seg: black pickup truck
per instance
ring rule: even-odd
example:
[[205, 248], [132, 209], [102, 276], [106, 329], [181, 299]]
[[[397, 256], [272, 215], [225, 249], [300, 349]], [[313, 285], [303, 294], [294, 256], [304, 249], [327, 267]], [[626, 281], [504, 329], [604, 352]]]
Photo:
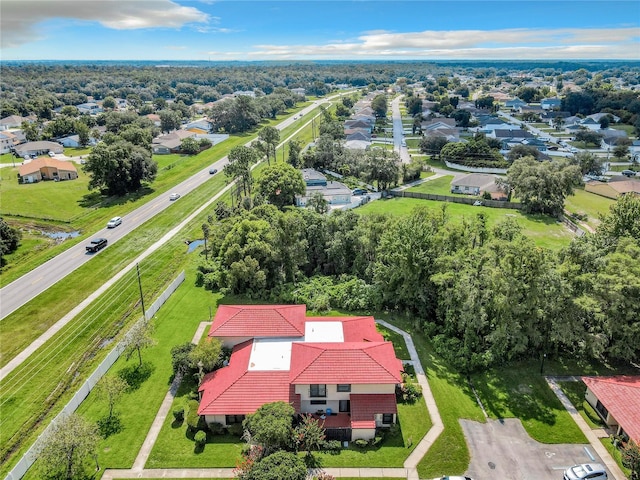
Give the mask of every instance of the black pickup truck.
[[86, 246], [86, 248], [87, 252], [94, 253], [98, 251], [107, 246], [108, 241], [104, 238], [97, 238], [92, 240], [91, 240], [90, 244]]

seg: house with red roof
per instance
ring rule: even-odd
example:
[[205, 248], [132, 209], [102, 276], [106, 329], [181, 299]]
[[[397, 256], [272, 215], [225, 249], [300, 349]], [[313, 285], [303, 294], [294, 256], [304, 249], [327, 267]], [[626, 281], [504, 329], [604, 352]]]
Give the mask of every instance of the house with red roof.
[[219, 423], [225, 426], [242, 422], [247, 414], [253, 413], [263, 404], [278, 401], [290, 402], [297, 414], [312, 414], [323, 421], [327, 437], [343, 440], [372, 439], [377, 428], [390, 426], [397, 421], [396, 386], [401, 383], [402, 363], [396, 358], [392, 343], [385, 341], [376, 329], [373, 317], [306, 317], [306, 305], [222, 305], [218, 309], [208, 336], [219, 338], [225, 346], [233, 349], [228, 365], [205, 376], [199, 389], [200, 397], [199, 413], [209, 423]]
[[631, 439], [640, 445], [640, 376], [610, 376], [606, 377], [581, 377], [587, 388], [585, 396], [587, 401], [596, 411], [609, 428], [613, 428], [617, 434], [627, 439]]

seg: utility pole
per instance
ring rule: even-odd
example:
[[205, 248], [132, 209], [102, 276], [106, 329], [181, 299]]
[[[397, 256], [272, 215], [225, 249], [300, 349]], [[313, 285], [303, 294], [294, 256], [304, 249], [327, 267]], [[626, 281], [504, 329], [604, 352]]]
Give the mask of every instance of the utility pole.
[[144, 302], [143, 294], [139, 269], [139, 264], [136, 264], [137, 277], [139, 286], [141, 304], [142, 308], [143, 317], [146, 322], [146, 314]]

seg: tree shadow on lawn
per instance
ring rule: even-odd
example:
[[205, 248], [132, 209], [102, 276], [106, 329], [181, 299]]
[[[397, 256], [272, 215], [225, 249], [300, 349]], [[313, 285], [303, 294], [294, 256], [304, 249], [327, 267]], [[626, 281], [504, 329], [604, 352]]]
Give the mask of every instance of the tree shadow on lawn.
[[92, 191], [77, 201], [78, 205], [83, 208], [106, 208], [117, 205], [123, 205], [130, 202], [134, 202], [155, 192], [155, 189], [148, 185], [143, 185], [140, 189], [135, 192], [120, 196], [109, 196], [97, 191]]
[[156, 367], [152, 363], [143, 362], [142, 366], [137, 364], [127, 366], [118, 371], [118, 376], [127, 382], [129, 386], [129, 391], [137, 390], [152, 374]]
[[551, 426], [556, 424], [556, 413], [564, 408], [548, 386], [544, 378], [537, 370], [539, 366], [538, 362], [532, 363], [514, 363], [502, 368], [496, 368], [472, 375], [472, 380], [487, 412], [491, 416], [498, 419], [515, 417], [523, 421], [532, 420]]

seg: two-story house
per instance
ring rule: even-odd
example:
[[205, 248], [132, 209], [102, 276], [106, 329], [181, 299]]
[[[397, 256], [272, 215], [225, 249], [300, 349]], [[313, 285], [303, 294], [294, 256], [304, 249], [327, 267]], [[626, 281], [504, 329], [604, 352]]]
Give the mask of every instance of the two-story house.
[[220, 339], [224, 346], [233, 348], [228, 365], [205, 376], [199, 390], [201, 399], [198, 413], [209, 423], [216, 422], [226, 426], [243, 421], [246, 415], [254, 412], [263, 404], [278, 401], [290, 402], [297, 414], [310, 414], [319, 419], [324, 426], [328, 438], [344, 440], [369, 439], [374, 438], [376, 428], [390, 426], [397, 421], [397, 409], [395, 395], [396, 385], [401, 383], [402, 364], [395, 356], [393, 345], [385, 341], [377, 331], [373, 317], [306, 317], [306, 305], [262, 305], [238, 306], [220, 305], [208, 335]]

